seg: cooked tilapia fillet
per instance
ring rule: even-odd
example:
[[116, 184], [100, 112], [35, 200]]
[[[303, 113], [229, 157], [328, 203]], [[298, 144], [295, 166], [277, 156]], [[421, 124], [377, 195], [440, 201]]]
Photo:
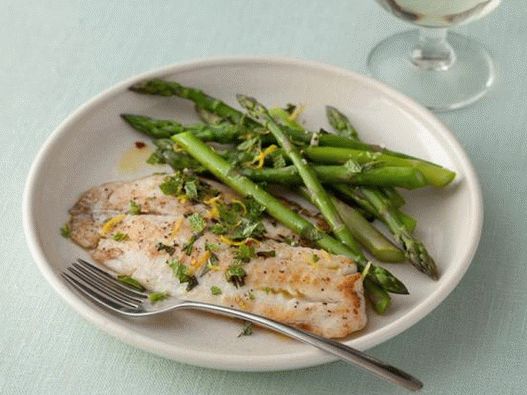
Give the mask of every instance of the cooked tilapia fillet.
[[[217, 235], [207, 231], [196, 241], [189, 257], [182, 249], [193, 234], [187, 216], [196, 212], [207, 216], [210, 206], [181, 201], [174, 197], [164, 195], [158, 187], [164, 180], [164, 175], [155, 175], [130, 182], [112, 182], [93, 188], [86, 192], [70, 211], [71, 240], [89, 250], [93, 259], [117, 273], [131, 276], [151, 291], [165, 291], [176, 297], [224, 305], [255, 313], [331, 338], [344, 337], [364, 327], [367, 322], [361, 275], [357, 271], [355, 264], [347, 257], [331, 255], [323, 251], [304, 247], [294, 247], [278, 240], [292, 236], [289, 230], [271, 220], [265, 220], [266, 239], [254, 244], [256, 251], [275, 251], [275, 257], [255, 257], [243, 266], [246, 272], [245, 285], [238, 288], [226, 280], [225, 271], [234, 259], [234, 248], [224, 243]], [[199, 274], [208, 257], [205, 247], [206, 243], [215, 243], [220, 246], [215, 253], [219, 259], [218, 266], [198, 277], [199, 284], [188, 292], [186, 283], [179, 283], [167, 261], [177, 258], [188, 267], [190, 272]], [[127, 215], [131, 199], [141, 206], [141, 215]], [[176, 247], [172, 256], [156, 247], [159, 242]], [[227, 198], [235, 198], [233, 192], [220, 185], [213, 185]], [[116, 241], [111, 236], [120, 232], [127, 235], [127, 240]], [[212, 286], [221, 288], [221, 295], [212, 295]], [[108, 220], [113, 224], [108, 230]]]

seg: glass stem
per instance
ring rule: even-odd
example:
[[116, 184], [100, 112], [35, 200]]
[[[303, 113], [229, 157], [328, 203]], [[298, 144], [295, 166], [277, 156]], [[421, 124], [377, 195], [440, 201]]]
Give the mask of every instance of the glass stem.
[[421, 27], [419, 30], [419, 41], [412, 51], [411, 55], [411, 59], [414, 64], [421, 69], [426, 70], [437, 70], [435, 71], [447, 70], [455, 61], [455, 54], [453, 49], [449, 44], [447, 40], [447, 28], [431, 28]]

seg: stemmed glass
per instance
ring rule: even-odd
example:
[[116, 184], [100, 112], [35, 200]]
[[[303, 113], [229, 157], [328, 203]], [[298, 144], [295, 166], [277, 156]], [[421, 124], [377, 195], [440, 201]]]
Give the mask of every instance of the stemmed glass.
[[459, 34], [446, 31], [448, 27], [470, 22], [487, 14], [499, 5], [502, 0], [375, 0], [387, 10], [399, 18], [417, 25], [419, 29], [396, 34], [379, 43], [371, 52], [368, 59], [368, 66], [372, 75], [407, 94], [434, 111], [443, 111], [461, 108], [475, 102], [487, 92], [494, 80], [495, 71], [492, 59], [483, 46], [477, 42]]

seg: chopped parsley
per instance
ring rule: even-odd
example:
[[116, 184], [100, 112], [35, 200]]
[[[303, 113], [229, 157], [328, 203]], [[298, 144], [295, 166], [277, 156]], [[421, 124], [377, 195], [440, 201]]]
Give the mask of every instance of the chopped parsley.
[[312, 256], [312, 261], [315, 263], [319, 261], [320, 259], [319, 255], [313, 253]]
[[196, 213], [195, 213], [186, 218], [188, 219], [193, 233], [200, 233], [205, 229], [206, 225], [206, 223], [204, 219], [200, 214]]
[[207, 197], [214, 197], [218, 192], [212, 188], [190, 172], [186, 171], [177, 170], [170, 176], [166, 176], [160, 186], [161, 191], [166, 195], [175, 196], [185, 195], [190, 200], [196, 202], [200, 202]]
[[180, 177], [174, 176], [168, 176], [164, 178], [163, 183], [160, 184], [160, 189], [165, 195], [169, 195], [173, 196], [181, 194], [183, 186], [182, 179], [181, 181]]
[[154, 303], [165, 300], [166, 299], [170, 296], [169, 295], [167, 292], [153, 292], [148, 295], [149, 302]]
[[250, 246], [246, 244], [241, 244], [238, 248], [234, 255], [236, 261], [240, 263], [246, 263], [250, 262], [251, 258], [255, 257], [256, 256], [254, 247]]
[[212, 286], [211, 289], [211, 294], [215, 296], [221, 295], [222, 294], [222, 290], [218, 287], [216, 286]]
[[266, 251], [260, 251], [256, 252], [256, 256], [265, 258], [274, 257], [276, 256], [276, 252], [273, 250], [268, 250]]
[[178, 279], [180, 283], [187, 283], [187, 287], [186, 290], [189, 291], [199, 284], [195, 276], [189, 274], [188, 269], [184, 264], [177, 260], [169, 261], [167, 263], [170, 267], [175, 275]]
[[117, 278], [121, 283], [128, 285], [140, 291], [144, 291], [145, 289], [137, 280], [130, 276], [126, 275], [118, 275]]
[[271, 292], [271, 288], [269, 287], [264, 287], [263, 290], [266, 294], [269, 294]]
[[129, 207], [128, 214], [133, 215], [137, 215], [141, 214], [141, 206], [134, 201], [132, 199], [129, 203]]
[[163, 242], [158, 242], [156, 246], [157, 251], [164, 251], [171, 256], [175, 253], [175, 247], [173, 246], [168, 245], [161, 243]]
[[157, 165], [166, 163], [161, 153], [161, 150], [157, 150], [149, 156], [149, 158], [145, 162], [151, 165]]
[[193, 234], [189, 240], [182, 248], [182, 249], [186, 254], [186, 255], [190, 256], [192, 253], [193, 248], [194, 244], [198, 239], [201, 235], [202, 234]]
[[211, 230], [214, 234], [227, 236], [230, 240], [239, 241], [249, 238], [261, 239], [265, 233], [265, 227], [261, 221], [265, 208], [261, 205], [251, 198], [245, 198], [242, 202], [220, 203], [218, 206], [219, 217], [218, 222], [211, 226]]
[[60, 229], [60, 233], [62, 237], [66, 238], [70, 238], [71, 236], [71, 229], [68, 223], [65, 223]]
[[198, 197], [198, 192], [196, 180], [193, 180], [185, 182], [184, 187], [185, 195], [191, 200], [196, 200]]
[[248, 294], [248, 298], [251, 300], [255, 300], [256, 298], [253, 292], [251, 291], [249, 291]]
[[241, 265], [239, 264], [233, 264], [229, 266], [225, 272], [225, 277], [228, 282], [230, 282], [237, 288], [245, 285], [245, 278], [247, 275], [245, 271]]
[[220, 250], [220, 245], [215, 243], [207, 243], [209, 242], [205, 243], [205, 249], [211, 253], [216, 252]]
[[128, 234], [121, 232], [116, 232], [112, 237], [112, 239], [119, 242], [128, 240], [129, 238]]
[[238, 337], [245, 336], [249, 336], [253, 334], [253, 329], [254, 325], [250, 322], [246, 322], [243, 327], [241, 332], [239, 333]]

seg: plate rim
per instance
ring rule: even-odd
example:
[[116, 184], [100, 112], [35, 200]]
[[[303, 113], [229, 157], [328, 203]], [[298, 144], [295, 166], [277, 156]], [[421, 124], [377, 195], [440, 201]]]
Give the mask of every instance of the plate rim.
[[330, 73], [357, 80], [391, 98], [411, 114], [431, 126], [431, 133], [442, 141], [460, 162], [470, 194], [470, 205], [473, 209], [474, 217], [468, 246], [460, 261], [460, 265], [449, 272], [450, 279], [437, 288], [435, 292], [436, 298], [429, 298], [402, 317], [380, 329], [374, 339], [357, 338], [350, 341], [357, 348], [365, 350], [389, 340], [413, 326], [439, 306], [460, 282], [474, 258], [480, 240], [483, 223], [483, 201], [479, 179], [467, 154], [451, 131], [430, 111], [392, 88], [369, 77], [350, 70], [316, 61], [276, 56], [224, 56], [185, 61], [161, 67], [135, 75], [109, 87], [87, 101], [71, 113], [47, 138], [39, 150], [32, 164], [25, 183], [22, 202], [23, 225], [26, 241], [33, 259], [43, 276], [64, 301], [85, 319], [112, 336], [128, 344], [146, 351], [183, 363], [209, 368], [238, 371], [276, 371], [297, 369], [320, 365], [337, 359], [315, 349], [289, 354], [250, 357], [250, 364], [247, 356], [237, 355], [221, 355], [214, 353], [184, 349], [165, 348], [163, 343], [136, 332], [99, 313], [94, 305], [83, 299], [68, 287], [47, 261], [36, 231], [36, 220], [34, 216], [34, 191], [38, 174], [49, 150], [70, 127], [89, 110], [100, 102], [138, 81], [197, 68], [239, 65], [268, 64], [306, 68]]

